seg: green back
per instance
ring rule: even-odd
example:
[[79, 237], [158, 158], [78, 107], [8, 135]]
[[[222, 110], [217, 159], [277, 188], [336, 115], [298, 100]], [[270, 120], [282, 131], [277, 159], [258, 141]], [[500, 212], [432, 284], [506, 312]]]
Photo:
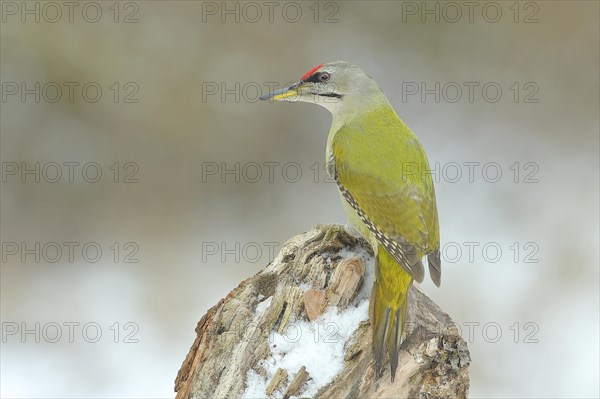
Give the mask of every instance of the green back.
[[396, 114], [390, 106], [383, 106], [361, 116], [354, 118], [334, 133], [331, 145], [334, 156], [338, 183], [348, 190], [368, 219], [388, 238], [398, 242], [412, 245], [421, 254], [429, 254], [439, 248], [439, 229], [434, 188], [426, 155], [418, 139], [410, 129]]

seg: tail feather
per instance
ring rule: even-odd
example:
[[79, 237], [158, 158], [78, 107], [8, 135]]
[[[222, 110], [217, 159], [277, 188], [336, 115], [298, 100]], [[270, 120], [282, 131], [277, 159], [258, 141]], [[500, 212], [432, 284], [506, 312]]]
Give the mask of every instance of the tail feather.
[[378, 308], [376, 300], [376, 292], [375, 285], [372, 294], [371, 305], [375, 304], [374, 317], [372, 317], [374, 327], [372, 345], [373, 343], [373, 349], [375, 356], [375, 364], [376, 376], [379, 378], [382, 374], [382, 368], [386, 338], [388, 334], [387, 331], [390, 325], [391, 313], [391, 309], [387, 308]]
[[393, 327], [390, 331], [390, 336], [386, 340], [388, 353], [390, 357], [391, 377], [392, 383], [394, 380], [398, 364], [398, 360], [405, 317], [406, 301], [405, 301], [399, 306], [401, 307], [394, 312]]
[[427, 256], [429, 270], [431, 278], [436, 286], [439, 287], [441, 283], [441, 265], [440, 252], [438, 248], [437, 250]]
[[393, 383], [398, 364], [398, 358], [406, 312], [408, 288], [412, 282], [410, 275], [404, 271], [384, 249], [380, 248], [377, 256], [375, 280], [371, 294], [370, 309], [370, 317], [373, 328], [373, 339], [372, 344], [375, 357], [375, 368], [378, 379], [383, 373], [384, 352], [387, 350], [389, 356], [391, 369], [391, 378]]

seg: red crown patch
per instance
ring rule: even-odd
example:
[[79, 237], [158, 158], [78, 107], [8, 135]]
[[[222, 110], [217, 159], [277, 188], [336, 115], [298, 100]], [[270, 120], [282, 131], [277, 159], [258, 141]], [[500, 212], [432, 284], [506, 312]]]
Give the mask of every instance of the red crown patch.
[[321, 67], [323, 66], [323, 64], [319, 64], [319, 65], [313, 68], [305, 74], [302, 76], [300, 80], [304, 80], [309, 77], [313, 73]]

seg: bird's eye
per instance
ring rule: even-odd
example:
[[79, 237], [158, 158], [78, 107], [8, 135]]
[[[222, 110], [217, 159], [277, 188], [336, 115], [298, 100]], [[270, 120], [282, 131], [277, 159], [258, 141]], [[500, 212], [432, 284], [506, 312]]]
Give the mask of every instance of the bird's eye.
[[329, 73], [325, 72], [324, 71], [321, 75], [320, 73], [319, 80], [321, 82], [325, 82], [329, 81], [330, 77]]

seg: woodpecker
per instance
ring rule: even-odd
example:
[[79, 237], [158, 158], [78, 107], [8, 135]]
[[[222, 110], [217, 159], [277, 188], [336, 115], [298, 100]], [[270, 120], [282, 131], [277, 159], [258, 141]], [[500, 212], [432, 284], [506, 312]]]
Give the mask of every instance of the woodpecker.
[[439, 227], [434, 186], [425, 152], [416, 135], [399, 117], [376, 82], [360, 68], [347, 62], [339, 61], [319, 65], [309, 71], [296, 83], [261, 97], [261, 100], [309, 102], [324, 106], [333, 116], [331, 128], [327, 139], [326, 156], [327, 171], [337, 184], [349, 225], [369, 242], [375, 254], [375, 277], [370, 299], [369, 314], [372, 329], [372, 344], [375, 360], [375, 371], [378, 378], [383, 374], [384, 351], [389, 354], [392, 382], [395, 376], [406, 313], [408, 291], [414, 280], [421, 283], [425, 274], [422, 258], [426, 255], [430, 277], [436, 286], [440, 287], [441, 271]]

